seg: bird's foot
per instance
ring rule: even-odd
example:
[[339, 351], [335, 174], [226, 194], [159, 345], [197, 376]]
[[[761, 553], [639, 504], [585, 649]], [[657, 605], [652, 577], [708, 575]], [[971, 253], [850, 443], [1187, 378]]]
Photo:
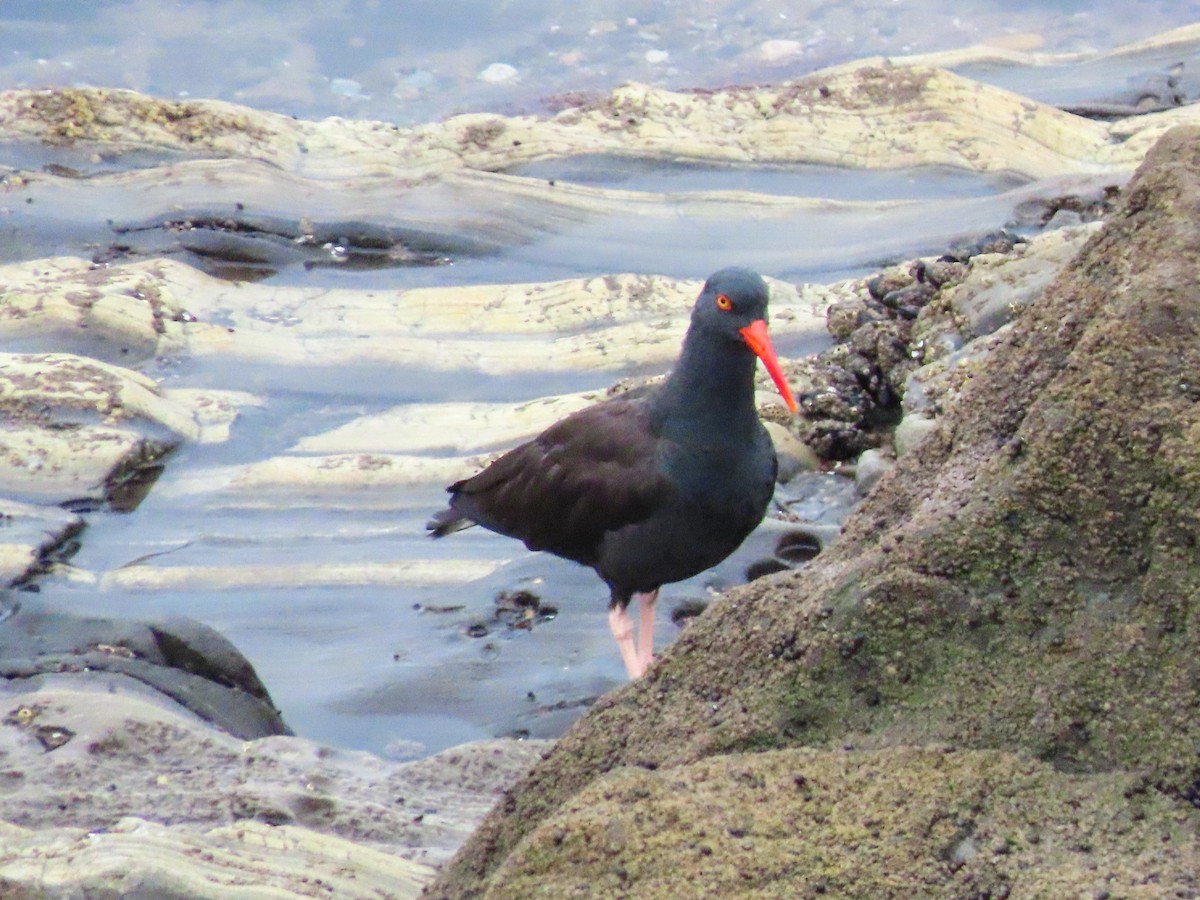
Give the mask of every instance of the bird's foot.
[[635, 595], [639, 602], [639, 622], [636, 646], [634, 638], [634, 624], [626, 607], [618, 604], [611, 608], [609, 614], [610, 628], [616, 641], [629, 676], [631, 680], [642, 677], [654, 659], [653, 650], [653, 633], [655, 610], [658, 590]]
[[637, 656], [639, 670], [638, 675], [633, 677], [641, 677], [649, 667], [654, 660], [653, 647], [653, 637], [655, 617], [655, 607], [658, 596], [658, 589], [650, 592], [636, 595], [639, 601], [639, 623]]

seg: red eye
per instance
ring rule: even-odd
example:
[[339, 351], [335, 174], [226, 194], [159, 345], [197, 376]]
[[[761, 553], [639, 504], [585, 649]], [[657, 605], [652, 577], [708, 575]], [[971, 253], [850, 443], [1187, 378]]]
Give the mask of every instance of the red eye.
[[733, 303], [727, 295], [719, 294], [716, 298], [716, 306], [723, 311], [729, 311], [733, 308]]

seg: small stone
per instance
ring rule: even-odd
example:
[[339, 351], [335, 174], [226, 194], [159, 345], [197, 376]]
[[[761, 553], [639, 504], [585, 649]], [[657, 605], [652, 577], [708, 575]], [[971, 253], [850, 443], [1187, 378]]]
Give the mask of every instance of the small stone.
[[518, 78], [519, 74], [517, 69], [509, 64], [496, 62], [489, 65], [478, 74], [478, 79], [490, 84], [501, 84], [513, 81]]
[[867, 290], [872, 298], [882, 301], [884, 297], [893, 292], [913, 283], [914, 277], [910, 272], [894, 268], [880, 273], [868, 279], [866, 283]]
[[1058, 209], [1045, 224], [1045, 228], [1048, 230], [1059, 228], [1077, 226], [1083, 224], [1084, 220], [1082, 214], [1076, 211], [1067, 209]]
[[385, 745], [382, 755], [387, 759], [398, 761], [417, 759], [429, 753], [426, 745], [418, 741], [402, 738], [395, 738]]
[[843, 342], [848, 340], [855, 330], [868, 323], [887, 318], [886, 310], [878, 308], [878, 304], [873, 301], [869, 303], [858, 297], [850, 299], [836, 301], [829, 306], [826, 313], [826, 326], [829, 333], [836, 341]]
[[815, 453], [784, 425], [773, 421], [765, 421], [764, 425], [771, 437], [779, 464], [777, 478], [778, 482], [782, 484], [790, 480], [802, 471], [815, 471], [819, 466], [819, 461]]
[[897, 426], [893, 437], [897, 458], [902, 457], [916, 446], [932, 431], [938, 427], [936, 421], [917, 414], [910, 414], [905, 416]]
[[794, 40], [778, 39], [766, 40], [760, 45], [759, 50], [762, 59], [770, 64], [790, 59], [800, 54], [803, 48], [800, 42]]
[[877, 449], [868, 449], [861, 454], [858, 459], [855, 474], [855, 483], [856, 489], [861, 496], [866, 496], [883, 475], [894, 467], [894, 461]]
[[363, 93], [361, 83], [353, 79], [339, 78], [333, 78], [330, 82], [329, 87], [331, 92], [337, 95], [347, 97], [353, 99], [370, 99], [368, 94]]

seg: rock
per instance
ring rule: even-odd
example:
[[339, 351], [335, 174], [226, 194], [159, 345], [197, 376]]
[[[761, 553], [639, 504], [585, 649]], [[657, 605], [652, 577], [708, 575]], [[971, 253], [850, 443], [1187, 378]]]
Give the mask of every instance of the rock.
[[[1057, 786], [1078, 790], [1084, 803], [1095, 799], [1097, 824], [1068, 854], [1100, 846], [1102, 859], [1038, 861], [1032, 868], [1008, 868], [995, 844], [975, 839], [981, 823], [990, 836], [990, 813], [961, 819], [953, 835], [918, 841], [911, 851], [880, 864], [888, 879], [919, 878], [932, 857], [982, 878], [993, 894], [1067, 894], [1108, 888], [1084, 880], [1141, 871], [1150, 845], [1123, 824], [1107, 834], [1102, 823], [1139, 820], [1149, 802], [1178, 828], [1155, 891], [1194, 892], [1198, 811], [1195, 748], [1200, 743], [1200, 609], [1184, 600], [1200, 593], [1200, 569], [1195, 565], [1196, 510], [1200, 509], [1200, 396], [1186, 374], [1200, 369], [1200, 128], [1171, 131], [1148, 156], [1111, 219], [997, 342], [943, 413], [943, 425], [900, 461], [846, 523], [841, 539], [801, 570], [727, 591], [694, 620], [644, 678], [594, 706], [484, 823], [430, 890], [431, 897], [476, 895], [539, 877], [542, 884], [590, 870], [597, 878], [623, 878], [622, 893], [653, 892], [659, 872], [655, 849], [676, 846], [703, 855], [689, 816], [672, 813], [671, 800], [726, 763], [744, 790], [780, 794], [766, 775], [737, 755], [851, 744], [862, 752], [910, 753], [934, 741], [1021, 761], [1000, 779], [1023, 822], [1080, 821]], [[621, 806], [648, 824], [644, 843], [628, 820], [605, 815], [607, 844], [585, 851], [574, 835], [584, 835], [586, 811], [568, 805], [606, 784], [614, 798], [631, 784], [639, 799]], [[806, 828], [759, 831], [756, 806], [724, 806], [719, 800], [705, 809], [741, 815], [740, 834], [708, 832], [716, 863], [727, 859], [726, 834], [744, 854], [759, 842], [807, 851]], [[889, 833], [886, 819], [915, 795], [902, 787], [854, 825], [862, 831], [829, 830], [834, 854]], [[803, 897], [815, 870], [841, 879], [842, 871], [791, 865], [769, 890]], [[878, 789], [928, 769], [904, 764], [869, 782]], [[602, 877], [587, 861], [607, 845], [610, 865]], [[563, 853], [552, 850], [556, 836], [537, 829], [557, 821]]]
[[52, 553], [61, 548], [83, 529], [84, 523], [78, 515], [56, 507], [22, 503], [0, 497], [0, 588], [15, 584], [45, 567]]
[[1078, 252], [1085, 242], [1099, 228], [1099, 224], [1087, 227], [1056, 230], [1039, 236], [1018, 253], [974, 255], [970, 262], [968, 275], [945, 291], [944, 297], [955, 320], [970, 338], [989, 334], [1008, 322], [1033, 300], [1040, 296], [1047, 286]]
[[1196, 840], [1178, 826], [1179, 806], [1161, 793], [1144, 790], [1136, 774], [1108, 773], [1085, 780], [1017, 754], [936, 746], [856, 751], [799, 749], [713, 756], [688, 767], [652, 770], [633, 766], [613, 770], [594, 781], [531, 831], [489, 880], [487, 897], [506, 900], [536, 896], [575, 897], [583, 884], [591, 896], [688, 897], [900, 897], [1025, 896], [1033, 883], [1049, 885], [1058, 896], [1137, 895], [1149, 870], [1154, 872], [1155, 890], [1187, 889], [1200, 862]]
[[331, 431], [302, 438], [289, 451], [298, 453], [377, 452], [394, 453], [443, 451], [457, 453], [504, 450], [539, 433], [554, 422], [603, 398], [598, 392], [583, 392], [575, 394], [538, 398], [522, 403], [482, 403], [452, 402], [436, 404], [413, 404], [396, 407], [382, 413], [360, 417]]
[[[1155, 73], [1137, 83], [1130, 84], [1120, 93], [1072, 105], [1066, 108], [1074, 114], [1095, 119], [1111, 119], [1175, 108], [1188, 103], [1188, 94], [1184, 78], [1185, 64], [1181, 61], [1167, 71]], [[1194, 74], [1191, 79], [1194, 88]]]
[[[937, 259], [891, 268], [861, 282], [864, 293], [831, 302], [827, 309], [827, 328], [840, 345], [794, 367], [802, 416], [800, 435], [821, 457], [846, 461], [884, 441], [881, 429], [890, 429], [900, 421], [901, 406], [907, 412], [922, 410], [929, 418], [938, 412], [937, 398], [949, 388], [948, 376], [961, 377], [968, 370], [960, 367], [983, 352], [984, 344], [967, 343], [977, 337], [995, 332], [1038, 296], [1096, 229], [1094, 225], [1083, 229], [1066, 229], [1038, 236], [1029, 242], [1015, 243], [1008, 233], [992, 234]], [[900, 432], [900, 442], [914, 438], [922, 423], [913, 420]], [[911, 402], [904, 399], [910, 388], [918, 391]]]
[[51, 503], [85, 500], [105, 501], [124, 511], [135, 507], [161, 470], [160, 460], [184, 437], [202, 441], [223, 439], [244, 397], [231, 392], [187, 390], [176, 393], [161, 390], [153, 380], [133, 371], [92, 359], [66, 354], [0, 354], [0, 408], [6, 415], [0, 431], [5, 453], [0, 456], [0, 494]]
[[17, 263], [0, 266], [0, 284], [4, 284], [4, 303], [0, 310], [0, 330], [7, 350], [44, 350], [85, 355], [103, 362], [130, 367], [161, 354], [169, 354], [181, 350], [186, 312], [174, 293], [166, 288], [151, 266], [98, 267], [84, 259], [61, 258], [30, 263]]
[[36, 611], [29, 602], [0, 622], [0, 675], [11, 684], [27, 679], [35, 685], [41, 676], [71, 672], [90, 679], [92, 673], [111, 673], [130, 678], [168, 697], [198, 717], [235, 736], [244, 739], [291, 733], [250, 663], [223, 636], [201, 623], [181, 618], [145, 623]]
[[848, 341], [855, 330], [872, 322], [885, 321], [889, 318], [887, 310], [878, 302], [869, 302], [861, 297], [845, 300], [839, 300], [829, 305], [826, 316], [826, 327], [832, 337], [839, 342]]
[[1051, 229], [1061, 225], [1075, 225], [1099, 221], [1111, 213], [1121, 189], [1113, 183], [1083, 194], [1077, 193], [1064, 194], [1050, 197], [1036, 197], [1018, 204], [1014, 212], [1014, 222], [1017, 227], [1040, 229]]
[[275, 897], [310, 897], [314, 886], [343, 898], [418, 898], [434, 871], [430, 867], [378, 851], [338, 836], [287, 825], [277, 826], [251, 820], [196, 833], [136, 817], [127, 817], [98, 833], [68, 828], [26, 829], [0, 822], [0, 885], [11, 900], [40, 900], [45, 897], [124, 896], [205, 900], [251, 900], [267, 893]]
[[[416, 897], [435, 866], [447, 858], [504, 788], [544, 750], [542, 742], [490, 741], [468, 745], [412, 763], [389, 762], [365, 753], [323, 747], [299, 738], [280, 736], [244, 742], [214, 730], [150, 692], [131, 689], [127, 678], [100, 673], [89, 679], [57, 675], [0, 684], [0, 755], [4, 760], [5, 789], [0, 795], [0, 881], [5, 897], [87, 896], [258, 897], [311, 897], [314, 886], [351, 898]], [[47, 748], [45, 737], [70, 733], [70, 739]]]
[[[162, 565], [151, 562], [128, 565], [100, 574], [72, 569], [59, 572], [82, 581], [93, 580], [101, 590], [131, 593], [187, 589], [234, 590], [251, 590], [272, 588], [373, 585], [381, 587], [456, 585], [491, 574], [499, 563], [491, 560], [439, 558], [435, 559], [399, 559], [388, 562], [332, 562], [223, 565], [215, 562], [193, 565]], [[280, 495], [241, 503], [231, 502], [231, 508], [270, 509], [275, 502], [283, 506], [285, 496], [295, 496], [298, 480], [279, 487]], [[386, 500], [378, 500], [380, 506], [391, 508]]]
[[910, 452], [924, 440], [928, 435], [936, 430], [938, 426], [936, 421], [919, 414], [907, 414], [897, 425], [893, 434], [893, 440], [897, 458], [901, 458]]
[[964, 279], [969, 271], [967, 264], [951, 259], [942, 258], [936, 260], [928, 261], [922, 260], [917, 262], [914, 268], [918, 281], [932, 285], [934, 288], [941, 289], [948, 285], [960, 282]]
[[511, 82], [518, 79], [519, 75], [518, 70], [509, 64], [497, 62], [489, 65], [479, 73], [478, 79], [490, 84], [501, 84]]
[[870, 319], [852, 331], [848, 341], [796, 366], [804, 373], [799, 380], [803, 385], [798, 394], [801, 416], [799, 431], [801, 440], [822, 457], [835, 460], [851, 459], [881, 441], [877, 428], [893, 425], [898, 420], [902, 386], [907, 375], [916, 365], [908, 350], [910, 326], [908, 321], [897, 316], [889, 319]]
[[819, 468], [819, 460], [814, 452], [801, 441], [785, 426], [777, 422], [767, 421], [763, 423], [771, 437], [777, 457], [779, 467], [776, 480], [781, 484], [788, 482], [801, 471], [813, 471]]
[[[990, 351], [943, 367], [946, 385], [927, 407], [954, 419], [904, 457], [849, 529], [851, 550], [820, 553], [799, 576], [782, 572], [714, 605], [647, 682], [606, 700], [497, 817], [447, 879], [496, 860], [600, 767], [647, 764], [674, 775], [703, 754], [802, 743], [876, 743], [865, 752], [905, 750], [930, 734], [976, 748], [1011, 745], [1087, 779], [1108, 765], [1117, 777], [1144, 766], [1146, 791], [1194, 792], [1179, 761], [1196, 744], [1189, 720], [1167, 706], [1147, 712], [1144, 685], [1165, 683], [1182, 697], [1196, 680], [1185, 664], [1152, 668], [1146, 653], [1187, 643], [1191, 613], [1156, 598], [1192, 596], [1194, 585], [1144, 598], [1136, 576], [1169, 579], [1190, 571], [1181, 537], [1195, 529], [1170, 497], [1191, 501], [1188, 418], [1172, 407], [1169, 429], [1045, 447], [1067, 421], [1072, 439], [1136, 419], [1079, 411], [1063, 397], [1111, 401], [1070, 380], [1090, 359], [1042, 362], [1025, 344], [1053, 347], [1114, 314], [1081, 289], [1028, 332], [1019, 318], [993, 333]], [[375, 240], [392, 256], [423, 264], [525, 243], [564, 222], [752, 210], [766, 217], [813, 208], [810, 200], [707, 196], [691, 201], [555, 185], [503, 172], [520, 161], [588, 152], [737, 163], [805, 161], [858, 166], [944, 164], [979, 172], [1095, 173], [1119, 180], [1158, 135], [1195, 109], [1104, 126], [934, 69], [852, 66], [768, 91], [747, 88], [679, 94], [633, 84], [543, 117], [465, 116], [413, 130], [372, 123], [303, 123], [226, 104], [162, 102], [128, 92], [68, 90], [0, 94], [5, 133], [72, 147], [187, 152], [166, 178], [151, 169], [78, 179], [41, 171], [9, 182], [13, 213], [112, 208], [122, 234], [170, 235], [169, 247], [340, 264]], [[121, 366], [187, 358], [214, 371], [337, 370], [343, 378], [424, 363], [435, 340], [452, 370], [505, 376], [567, 367], [622, 370], [671, 358], [694, 283], [626, 276], [538, 285], [456, 287], [446, 291], [365, 292], [222, 283], [172, 261], [107, 266], [103, 260], [43, 261], [5, 271], [0, 330], [17, 350], [73, 350], [99, 359], [85, 380], [116, 385], [73, 406], [49, 383], [27, 408], [30, 428], [150, 441], [219, 439], [232, 418], [194, 392], [165, 391]], [[23, 691], [4, 726], [5, 816], [57, 816], [4, 834], [22, 847], [0, 884], [34, 885], [32, 871], [69, 880], [71, 860], [103, 867], [123, 851], [147, 860], [139, 875], [109, 867], [74, 891], [139, 890], [203, 894], [203, 880], [178, 881], [188, 857], [226, 869], [258, 866], [241, 853], [267, 831], [214, 832], [250, 821], [335, 830], [391, 854], [408, 842], [434, 861], [470, 827], [442, 814], [456, 775], [433, 787], [416, 814], [391, 793], [398, 783], [374, 762], [277, 738], [229, 742], [176, 710], [141, 721], [124, 700], [135, 671], [164, 692], [201, 681], [193, 708], [224, 712], [227, 695], [256, 693], [178, 629], [111, 631], [51, 646], [34, 630], [20, 633], [6, 658]], [[465, 459], [438, 459], [437, 423], [461, 422], [463, 409], [396, 413], [414, 427], [404, 449], [373, 453], [338, 445], [346, 437], [379, 440], [375, 420], [322, 436], [323, 450], [292, 447], [275, 458], [190, 472], [171, 485], [176, 500], [195, 488], [220, 509], [306, 502], [391, 503], [383, 488], [445, 477]], [[940, 292], [1014, 241], [1004, 235], [903, 273], [893, 288], [861, 302], [830, 380], [826, 438], [843, 453], [883, 439], [914, 361], [906, 330], [937, 319]], [[163, 566], [145, 560], [94, 578], [114, 591], [175, 585], [437, 581], [426, 560], [381, 565]], [[1000, 891], [975, 830], [924, 853]], [[776, 285], [775, 333], [804, 334], [825, 307], [807, 301], [820, 290]], [[101, 669], [80, 703], [49, 691], [56, 676], [19, 656], [40, 640], [55, 667]], [[1105, 503], [1052, 506], [1076, 475], [1131, 456], [1136, 464], [1106, 480]], [[363, 868], [362, 890], [404, 893], [407, 877], [332, 843], [313, 854]], [[327, 883], [354, 892], [344, 870], [321, 877], [319, 863], [292, 882], [252, 869], [250, 887], [292, 892]], [[1137, 229], [1127, 228], [1090, 267], [1127, 285]], [[1144, 355], [1110, 360], [1139, 389], [1149, 360], [1172, 335], [1166, 327], [1139, 344]], [[370, 221], [356, 241], [297, 217], [278, 197], [298, 197], [322, 222]], [[18, 544], [37, 566], [73, 522], [49, 517], [50, 541]], [[170, 826], [124, 821], [125, 813], [175, 815], [174, 801], [195, 805]], [[1077, 585], [1062, 573], [1099, 564], [1107, 581]], [[476, 816], [509, 781], [498, 777], [472, 796]], [[47, 832], [66, 813], [94, 836]], [[1029, 669], [1042, 680], [1016, 694], [1002, 685]], [[147, 442], [123, 455], [152, 469], [158, 459]], [[485, 450], [491, 423], [453, 449]], [[774, 541], [745, 567], [782, 562]], [[192, 218], [197, 196], [230, 214]], [[1095, 521], [1125, 532], [1111, 554]], [[1180, 460], [1168, 490], [1145, 480]], [[1115, 328], [1088, 350], [1112, 352], [1123, 332]], [[1072, 668], [1080, 646], [1107, 668]], [[272, 831], [307, 858], [308, 837]], [[1012, 495], [985, 488], [1019, 469]], [[283, 783], [246, 785], [263, 771], [280, 771]], [[1091, 691], [1115, 698], [1115, 710], [1091, 706]], [[1003, 349], [1024, 354], [1022, 366], [994, 361]], [[108, 498], [130, 469], [102, 478]], [[356, 766], [368, 771], [357, 791], [345, 785]], [[113, 774], [147, 779], [131, 792]], [[89, 712], [113, 717], [88, 732]], [[1064, 408], [1028, 412], [1035, 398]], [[953, 350], [950, 330], [928, 335]], [[971, 463], [946, 462], [951, 444]], [[67, 411], [40, 420], [39, 404]], [[522, 879], [517, 856], [504, 878]], [[143, 208], [149, 185], [160, 207]], [[788, 552], [804, 555], [806, 532]]]
[[920, 311], [934, 295], [937, 289], [932, 283], [914, 283], [886, 294], [881, 301], [885, 306], [894, 311], [902, 318], [911, 320], [916, 318]]
[[881, 302], [885, 296], [908, 287], [914, 283], [915, 277], [909, 267], [900, 266], [890, 268], [866, 280], [865, 286], [871, 298]]
[[[218, 101], [166, 101], [129, 91], [83, 88], [8, 91], [0, 94], [0, 126], [11, 141], [39, 140], [52, 145], [104, 142], [110, 151], [153, 149], [259, 160], [273, 168], [319, 182], [389, 177], [399, 186], [472, 168], [486, 174], [538, 158], [607, 152], [661, 159], [703, 159], [731, 162], [812, 163], [862, 167], [948, 165], [982, 172], [1005, 171], [1037, 179], [1081, 170], [1121, 172], [1136, 164], [1155, 140], [1173, 126], [1200, 116], [1194, 106], [1102, 123], [1084, 119], [1018, 95], [935, 68], [917, 65], [897, 66], [873, 60], [825, 70], [773, 88], [737, 87], [684, 94], [629, 82], [605, 96], [547, 117], [466, 115], [414, 128], [381, 128], [377, 122], [337, 120], [305, 121]], [[486, 82], [505, 83], [518, 75], [511, 65], [495, 62], [479, 74]], [[493, 192], [512, 189], [501, 176], [485, 179]], [[175, 166], [181, 173], [197, 166], [183, 161]]]
[[[338, 368], [387, 366], [500, 374], [581, 368], [615, 370], [637, 365], [666, 365], [675, 358], [700, 281], [653, 276], [622, 274], [535, 284], [466, 285], [388, 292], [339, 288], [233, 284], [172, 261], [158, 260], [106, 268], [113, 293], [137, 283], [140, 292], [165, 297], [188, 296], [188, 320], [170, 328], [171, 342], [155, 346], [154, 352], [228, 364]], [[37, 316], [9, 320], [0, 315], [0, 337], [50, 344], [87, 342], [97, 356], [117, 356], [128, 341], [123, 331], [95, 341], [91, 321]], [[771, 279], [773, 335], [815, 334], [823, 330], [828, 293], [823, 288], [801, 292], [785, 282]], [[70, 307], [69, 296], [86, 289], [100, 290], [93, 275], [80, 284], [80, 260], [54, 260], [0, 267], [0, 277], [32, 278], [31, 272], [45, 273], [50, 284], [34, 299], [59, 298], [59, 305]], [[187, 438], [204, 439], [205, 435], [181, 413], [169, 414], [153, 382], [144, 376], [122, 376], [145, 389], [122, 388], [123, 394]], [[245, 394], [208, 392], [210, 404], [223, 395], [228, 406], [252, 402]], [[429, 354], [430, 335], [438, 336], [438, 354]], [[96, 372], [112, 373], [106, 364], [95, 363]], [[194, 392], [178, 398], [199, 401]], [[148, 316], [141, 328], [153, 331]]]
[[855, 474], [855, 484], [860, 495], [866, 496], [883, 475], [894, 468], [895, 461], [877, 449], [870, 449], [863, 452], [859, 457], [856, 463]]

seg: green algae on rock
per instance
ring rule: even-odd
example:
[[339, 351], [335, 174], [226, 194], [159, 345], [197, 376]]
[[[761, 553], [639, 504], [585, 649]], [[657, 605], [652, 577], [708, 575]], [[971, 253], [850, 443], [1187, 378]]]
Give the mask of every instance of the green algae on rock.
[[[994, 748], [1042, 761], [1100, 787], [1116, 773], [1137, 775], [1194, 850], [1200, 819], [1194, 804], [1200, 777], [1200, 660], [1194, 650], [1200, 627], [1200, 567], [1196, 555], [1200, 502], [1200, 273], [1200, 129], [1170, 131], [1148, 155], [1111, 219], [1037, 302], [1003, 333], [944, 414], [938, 429], [903, 458], [847, 523], [842, 539], [806, 569], [728, 592], [693, 623], [645, 679], [603, 699], [495, 810], [431, 888], [430, 896], [474, 896], [520, 878], [521, 842], [552, 817], [567, 816], [568, 803], [613, 769], [639, 766], [685, 777], [715, 754], [800, 746], [904, 747], [939, 739], [970, 750]], [[1056, 873], [1045, 866], [1014, 875], [1013, 893], [1055, 895]], [[926, 841], [908, 863], [915, 870], [946, 849], [945, 841]], [[1176, 868], [1170, 887], [1195, 893], [1195, 864]], [[1137, 842], [1118, 841], [1119, 866], [1137, 865]], [[635, 852], [623, 869], [632, 878], [650, 865]], [[1112, 814], [1126, 815], [1132, 801], [1118, 790]], [[639, 815], [658, 815], [651, 790]], [[791, 887], [804, 886], [809, 873], [796, 869]], [[639, 893], [631, 879], [619, 893]]]

